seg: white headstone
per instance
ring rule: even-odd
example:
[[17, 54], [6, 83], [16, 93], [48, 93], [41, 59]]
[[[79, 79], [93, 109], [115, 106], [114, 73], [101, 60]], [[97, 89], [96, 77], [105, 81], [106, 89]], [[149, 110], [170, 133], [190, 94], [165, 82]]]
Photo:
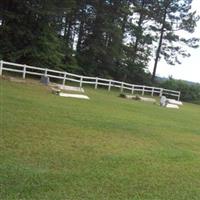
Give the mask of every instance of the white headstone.
[[160, 106], [161, 106], [165, 107], [167, 104], [167, 98], [165, 96], [161, 96], [160, 102]]
[[179, 106], [178, 105], [170, 104], [170, 103], [166, 105], [166, 108], [172, 108], [179, 109]]
[[69, 97], [83, 99], [90, 99], [88, 96], [80, 94], [74, 94], [64, 93], [60, 92], [59, 95], [60, 96], [65, 97]]
[[171, 104], [179, 105], [183, 105], [184, 104], [180, 101], [178, 101], [174, 99], [168, 99], [168, 102]]

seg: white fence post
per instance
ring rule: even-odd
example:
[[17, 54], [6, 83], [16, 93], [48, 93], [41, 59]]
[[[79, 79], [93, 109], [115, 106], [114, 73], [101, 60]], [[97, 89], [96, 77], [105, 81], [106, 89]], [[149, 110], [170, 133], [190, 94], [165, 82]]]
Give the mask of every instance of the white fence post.
[[[139, 85], [130, 84], [109, 79], [101, 79], [97, 77], [86, 77], [86, 79], [90, 79], [93, 81], [86, 81], [84, 82], [84, 76], [80, 76], [76, 74], [73, 74], [61, 71], [54, 70], [50, 70], [49, 72], [53, 72], [59, 74], [59, 76], [49, 74], [49, 77], [51, 77], [63, 80], [63, 84], [65, 84], [65, 81], [68, 80], [67, 78], [68, 74], [70, 76], [80, 77], [80, 87], [82, 87], [82, 84], [85, 83], [91, 84], [95, 85], [95, 89], [97, 89], [98, 85], [103, 85], [108, 86], [108, 90], [110, 91], [112, 87], [116, 87], [120, 89], [122, 93], [125, 88], [132, 92], [132, 94], [136, 91], [141, 91], [143, 96], [145, 93], [145, 88], [147, 87], [147, 91], [147, 92], [151, 93], [152, 97], [155, 93], [159, 93], [159, 96], [162, 96], [163, 94], [170, 95], [177, 98], [179, 101], [181, 97], [181, 91], [169, 90], [162, 88], [152, 87]], [[37, 67], [14, 63], [8, 62], [1, 60], [0, 61], [0, 75], [2, 75], [3, 71], [10, 71], [19, 73], [23, 73], [23, 78], [25, 79], [27, 74], [31, 74], [40, 76], [43, 75], [47, 77], [48, 75], [48, 68], [39, 68]], [[77, 82], [77, 79], [72, 78], [68, 78], [72, 81]], [[15, 68], [20, 66], [20, 70]], [[106, 83], [101, 83], [101, 81], [106, 81]], [[12, 66], [7, 68], [7, 65]], [[61, 77], [61, 72], [64, 76]], [[37, 72], [39, 70], [42, 72]], [[153, 90], [148, 90], [150, 88]], [[4, 64], [6, 65], [4, 68]], [[15, 66], [14, 68], [11, 67]], [[30, 71], [28, 70], [31, 69]], [[97, 82], [100, 81], [99, 83]], [[116, 83], [118, 84], [113, 84]]]
[[123, 92], [123, 88], [124, 84], [125, 83], [121, 82], [121, 92]]
[[82, 87], [83, 77], [82, 75], [80, 78], [80, 87]]
[[163, 93], [163, 88], [161, 88], [160, 91], [160, 95], [159, 96], [161, 97]]
[[2, 75], [3, 67], [3, 60], [1, 60], [0, 63], [0, 75]]
[[63, 87], [65, 85], [66, 79], [66, 75], [67, 75], [65, 71], [63, 79]]
[[178, 101], [180, 101], [180, 97], [181, 93], [179, 90]]
[[111, 84], [112, 80], [110, 80], [109, 83], [108, 91], [112, 90], [111, 89]]
[[134, 85], [132, 85], [131, 95], [132, 94], [134, 93]]
[[96, 77], [95, 88], [96, 90], [98, 86], [98, 77]]
[[46, 67], [45, 69], [45, 74], [43, 75], [47, 76], [48, 69]]
[[155, 95], [154, 94], [154, 88], [152, 88], [151, 96]]
[[25, 79], [26, 73], [26, 65], [24, 65], [23, 72], [23, 79]]
[[143, 86], [142, 89], [142, 96], [144, 96], [145, 88], [145, 86]]

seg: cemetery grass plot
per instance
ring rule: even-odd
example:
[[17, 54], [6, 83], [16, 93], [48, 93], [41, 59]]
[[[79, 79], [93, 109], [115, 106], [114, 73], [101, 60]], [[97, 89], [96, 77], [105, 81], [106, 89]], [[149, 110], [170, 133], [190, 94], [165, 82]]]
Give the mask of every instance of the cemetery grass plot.
[[200, 130], [199, 117], [200, 109], [198, 105], [184, 103], [180, 110], [164, 109], [159, 106], [147, 102], [129, 101], [119, 97], [119, 92], [112, 91], [108, 92], [102, 89], [96, 89], [85, 88], [85, 94], [92, 98], [88, 101], [69, 98], [62, 98], [53, 94], [44, 86], [37, 84], [11, 82], [7, 80], [0, 80], [0, 100], [1, 116], [0, 125], [1, 129], [0, 152], [0, 199], [12, 200], [17, 199], [70, 199], [74, 200], [91, 199], [99, 199], [120, 200], [124, 199], [159, 200], [177, 199], [175, 200], [200, 199]]

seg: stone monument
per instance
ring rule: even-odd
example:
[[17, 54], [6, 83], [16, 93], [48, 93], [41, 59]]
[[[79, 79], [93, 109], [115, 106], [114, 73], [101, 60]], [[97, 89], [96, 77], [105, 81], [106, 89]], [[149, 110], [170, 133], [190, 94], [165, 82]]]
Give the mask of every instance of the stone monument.
[[48, 85], [50, 81], [49, 82], [49, 77], [47, 76], [43, 76], [45, 75], [41, 76], [40, 82], [46, 85]]
[[165, 107], [166, 107], [167, 103], [168, 102], [166, 97], [165, 96], [161, 96], [160, 101], [160, 106]]

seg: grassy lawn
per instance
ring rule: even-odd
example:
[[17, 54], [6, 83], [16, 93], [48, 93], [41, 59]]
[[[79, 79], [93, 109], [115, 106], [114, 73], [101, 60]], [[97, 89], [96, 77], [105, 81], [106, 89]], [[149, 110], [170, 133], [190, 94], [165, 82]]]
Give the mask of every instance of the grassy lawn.
[[58, 200], [188, 200], [200, 200], [200, 106], [186, 103], [179, 110], [167, 109], [152, 104], [119, 98], [119, 92], [108, 91], [101, 89], [97, 90], [86, 88], [86, 93], [92, 100], [71, 99], [53, 95], [46, 87], [38, 84], [31, 84], [15, 83], [0, 79], [0, 129], [1, 133], [0, 142], [0, 200], [19, 200], [34, 199], [43, 200], [47, 199]]

